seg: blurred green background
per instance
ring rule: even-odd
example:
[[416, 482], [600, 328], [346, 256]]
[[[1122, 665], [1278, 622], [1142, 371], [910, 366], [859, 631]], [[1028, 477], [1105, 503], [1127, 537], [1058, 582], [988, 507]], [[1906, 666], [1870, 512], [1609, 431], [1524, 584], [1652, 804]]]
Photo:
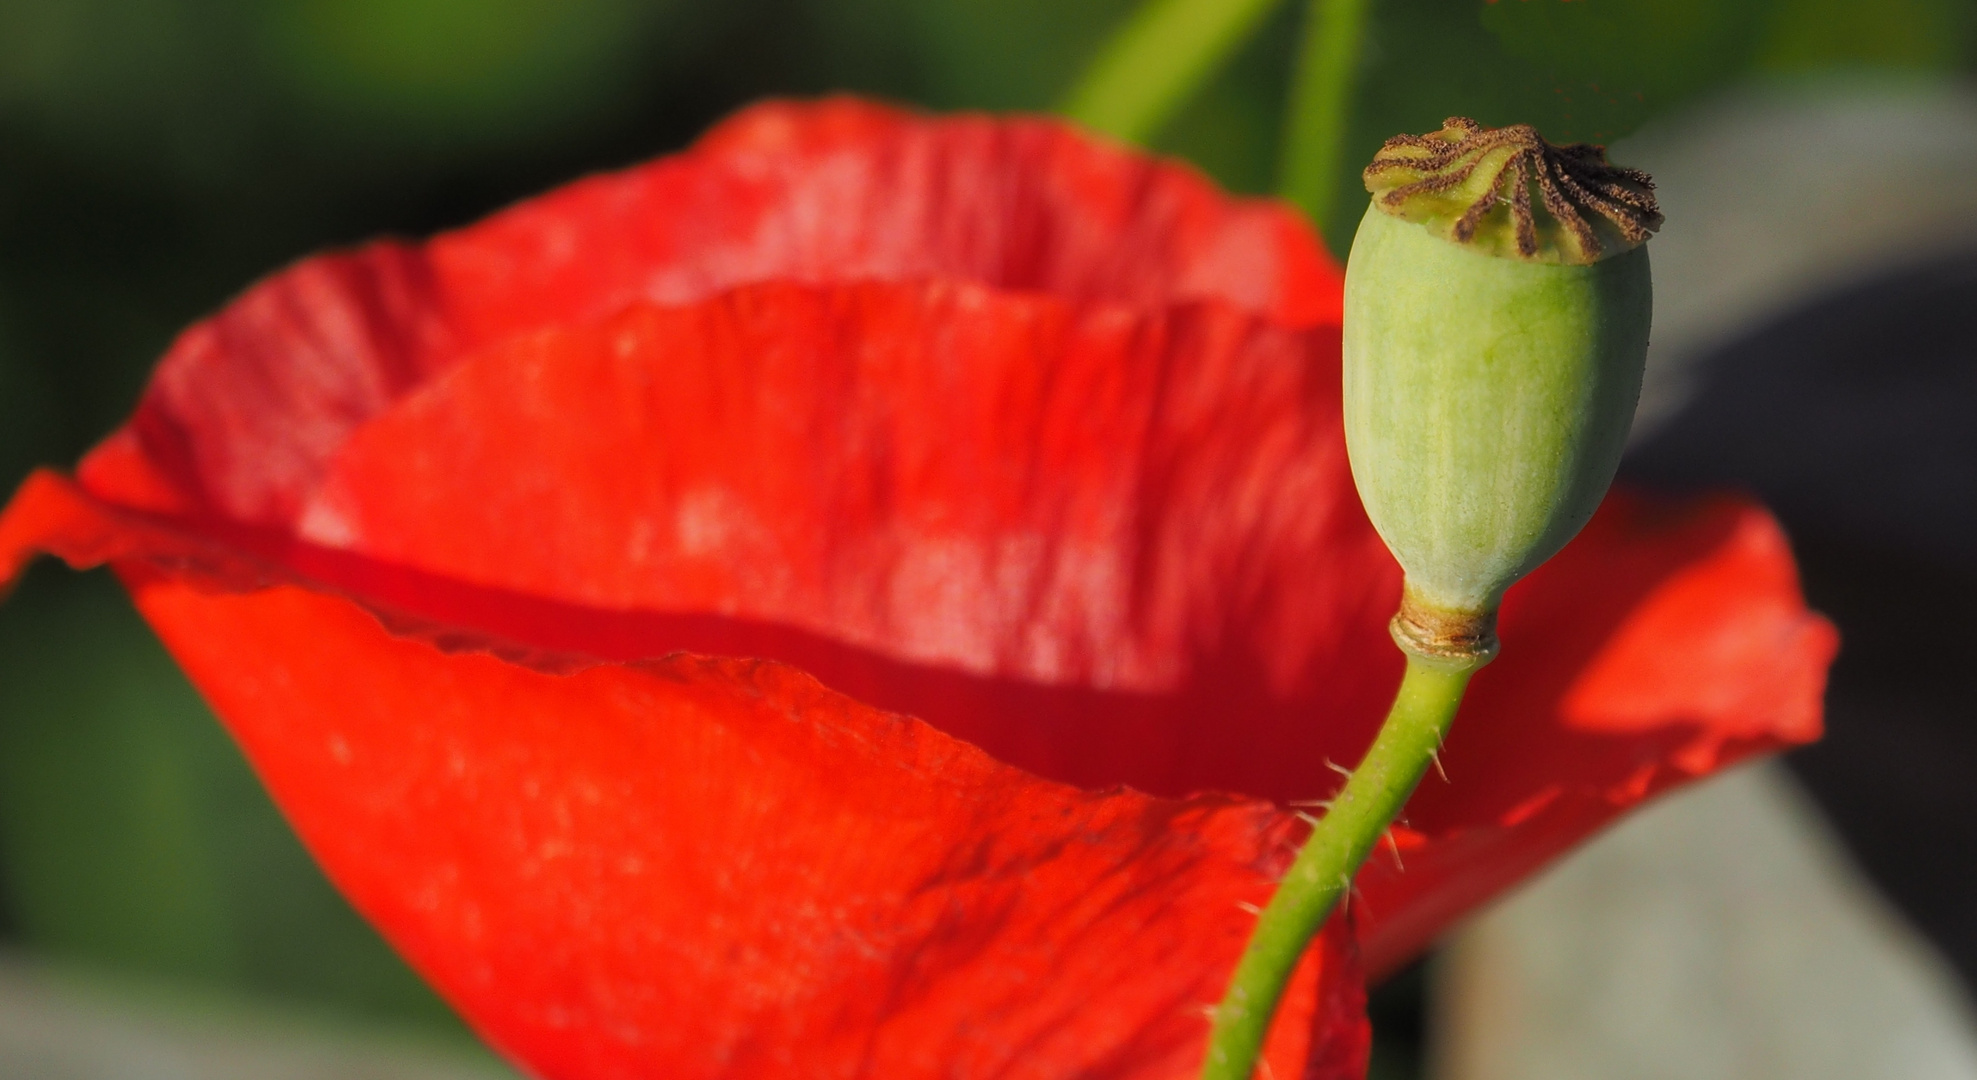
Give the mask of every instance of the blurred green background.
[[[755, 97], [846, 89], [939, 108], [1048, 109], [1131, 5], [1102, 0], [0, 0], [0, 480], [10, 488], [36, 462], [68, 463], [122, 418], [170, 337], [260, 275], [320, 247], [455, 226], [562, 180], [676, 149], [721, 114]], [[22, 952], [387, 1022], [458, 1032], [452, 1019], [320, 879], [221, 732], [108, 578], [40, 565], [0, 611], [0, 942]], [[1452, 112], [1494, 123], [1532, 121], [1553, 138], [1610, 139], [1737, 82], [1889, 70], [1922, 79], [1967, 75], [1977, 41], [1977, 0], [1375, 0], [1360, 55], [1346, 160], [1354, 173], [1386, 134], [1433, 129]], [[1270, 190], [1282, 102], [1303, 5], [1285, 2], [1235, 59], [1155, 140], [1240, 191]], [[1417, 1031], [1418, 976], [1382, 998], [1383, 1070], [1407, 1076]], [[1326, 235], [1340, 251], [1360, 188], [1348, 179]]]

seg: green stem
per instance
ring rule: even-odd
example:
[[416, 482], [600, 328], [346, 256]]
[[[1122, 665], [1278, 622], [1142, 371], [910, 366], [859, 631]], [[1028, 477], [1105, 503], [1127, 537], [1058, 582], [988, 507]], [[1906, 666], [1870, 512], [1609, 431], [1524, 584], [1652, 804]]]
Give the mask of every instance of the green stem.
[[1223, 66], [1232, 54], [1246, 41], [1281, 0], [1147, 0], [1103, 46], [1094, 62], [1060, 105], [1060, 111], [1081, 124], [1126, 141], [1143, 142], [1158, 131], [1187, 100]]
[[1410, 652], [1396, 699], [1374, 743], [1306, 841], [1288, 873], [1261, 914], [1215, 1016], [1201, 1080], [1249, 1080], [1279, 1000], [1300, 957], [1433, 760], [1472, 674], [1485, 660], [1425, 657]]
[[1334, 203], [1369, 0], [1311, 0], [1289, 96], [1280, 166], [1279, 193], [1303, 209], [1314, 224], [1322, 229]]

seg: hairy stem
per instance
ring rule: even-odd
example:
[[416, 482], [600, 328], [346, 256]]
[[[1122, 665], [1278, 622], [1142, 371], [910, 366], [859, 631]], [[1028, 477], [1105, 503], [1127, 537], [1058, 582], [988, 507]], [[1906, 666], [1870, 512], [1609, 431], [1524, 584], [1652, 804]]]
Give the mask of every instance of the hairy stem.
[[1406, 670], [1392, 707], [1374, 743], [1306, 841], [1288, 873], [1262, 913], [1215, 1016], [1201, 1080], [1249, 1080], [1280, 998], [1300, 956], [1348, 888], [1353, 876], [1403, 806], [1436, 755], [1472, 674], [1488, 657], [1456, 658], [1432, 656], [1409, 651]]
[[1101, 49], [1096, 59], [1062, 102], [1059, 111], [1083, 125], [1127, 141], [1143, 142], [1153, 135], [1207, 82], [1251, 35], [1281, 0], [1147, 0]]
[[1279, 193], [1305, 211], [1314, 225], [1322, 228], [1334, 205], [1369, 0], [1311, 0], [1290, 90], [1280, 162]]

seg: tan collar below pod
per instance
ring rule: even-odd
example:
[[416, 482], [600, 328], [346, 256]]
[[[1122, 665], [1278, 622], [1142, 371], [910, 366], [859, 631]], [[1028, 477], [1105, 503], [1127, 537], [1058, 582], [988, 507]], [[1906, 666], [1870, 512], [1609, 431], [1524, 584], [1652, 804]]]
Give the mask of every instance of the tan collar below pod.
[[1536, 262], [1585, 265], [1622, 253], [1644, 243], [1663, 221], [1647, 173], [1608, 164], [1603, 147], [1590, 144], [1552, 145], [1527, 124], [1488, 129], [1465, 117], [1451, 117], [1440, 131], [1422, 135], [1398, 135], [1388, 140], [1362, 175], [1376, 207], [1387, 214], [1423, 225], [1446, 239], [1485, 253]]

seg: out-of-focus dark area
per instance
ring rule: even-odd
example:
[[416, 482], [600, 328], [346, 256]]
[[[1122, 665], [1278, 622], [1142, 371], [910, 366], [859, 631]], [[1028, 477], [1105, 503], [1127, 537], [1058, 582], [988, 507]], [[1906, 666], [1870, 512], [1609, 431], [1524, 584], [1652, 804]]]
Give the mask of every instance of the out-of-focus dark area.
[[[447, 228], [576, 176], [676, 149], [724, 112], [761, 95], [854, 91], [941, 108], [1048, 109], [1132, 4], [1099, 0], [0, 0], [0, 481], [10, 488], [35, 463], [68, 464], [123, 417], [171, 336], [262, 274], [322, 247]], [[1977, 278], [1970, 255], [1938, 252], [1732, 342], [1698, 370], [1700, 393], [1640, 449], [1633, 469], [1658, 484], [1740, 484], [1775, 502], [1800, 545], [1813, 601], [1836, 615], [1849, 641], [1833, 682], [1833, 739], [1795, 764], [1858, 858], [1971, 979], [1977, 976], [1977, 876], [1970, 872], [1977, 734], [1958, 649], [1927, 644], [1977, 604], [1971, 517], [1977, 513], [1977, 363], [1971, 347]], [[307, 1016], [467, 1042], [457, 1023], [336, 896], [296, 843], [220, 730], [109, 579], [41, 564], [0, 611], [0, 949], [0, 1002], [99, 1002], [62, 972], [136, 981], [105, 993], [252, 1005], [263, 1044], [290, 1044], [284, 1017]], [[1947, 82], [1968, 78], [1977, 47], [1974, 0], [1376, 0], [1359, 65], [1347, 160], [1353, 173], [1384, 137], [1467, 113], [1487, 123], [1534, 122], [1551, 138], [1607, 140], [1680, 117], [1741, 86], [1827, 87], [1835, 80]], [[1269, 190], [1300, 3], [1289, 3], [1156, 141], [1240, 191]], [[1423, 1037], [1418, 969], [1375, 1000], [1383, 1043], [1376, 1076], [1415, 1076]], [[1326, 222], [1327, 241], [1342, 254], [1362, 196], [1355, 176]], [[25, 1076], [150, 1076], [107, 1051], [99, 1071], [28, 1071]], [[149, 1036], [119, 1027], [131, 1062], [156, 1060]], [[171, 1075], [236, 1076], [205, 1058]]]
[[1977, 987], [1977, 707], [1971, 695], [1972, 657], [1957, 642], [1977, 600], [1977, 243], [1964, 250], [1888, 270], [1800, 308], [1705, 357], [1695, 401], [1636, 451], [1630, 473], [1642, 482], [1683, 490], [1733, 484], [1758, 493], [1789, 526], [1808, 597], [1848, 633], [1827, 688], [1827, 739], [1792, 755], [1789, 763], [1836, 824], [1855, 856], [1902, 910], [1936, 942], [1968, 983]]

